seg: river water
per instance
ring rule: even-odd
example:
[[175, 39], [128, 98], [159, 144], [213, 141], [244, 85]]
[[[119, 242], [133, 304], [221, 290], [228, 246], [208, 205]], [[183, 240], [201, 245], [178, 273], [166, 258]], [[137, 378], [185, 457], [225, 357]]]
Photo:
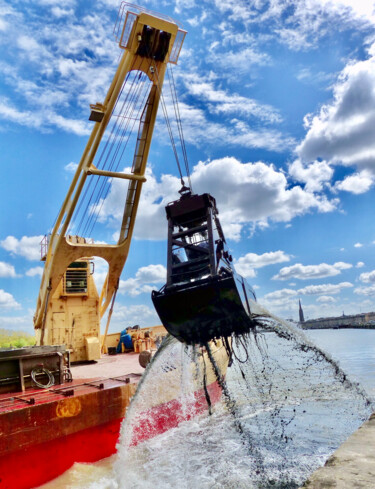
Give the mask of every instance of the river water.
[[[294, 363], [290, 363], [292, 348], [285, 350], [285, 341], [271, 334], [260, 340], [265, 342], [261, 349], [267, 353], [261, 357], [251, 343], [247, 348], [249, 354], [245, 363], [244, 350], [238, 350], [238, 360], [227, 372], [228, 393], [235, 399], [235, 417], [231, 416], [224, 402], [216, 406], [212, 416], [202, 415], [144, 443], [130, 449], [123, 435], [118, 455], [94, 464], [77, 464], [59, 478], [43, 486], [43, 489], [176, 489], [251, 489], [261, 487], [274, 487], [278, 489], [294, 489], [317, 467], [322, 464], [332, 451], [354, 430], [360, 425], [366, 413], [361, 397], [335, 380], [324, 363], [309, 362], [300, 351], [293, 355]], [[309, 331], [307, 335], [312, 341], [338, 361], [342, 368], [355, 383], [359, 382], [371, 397], [375, 397], [375, 330], [348, 330]], [[179, 343], [168, 352], [178, 356], [184, 349]], [[244, 433], [238, 433], [239, 422]], [[266, 474], [268, 483], [262, 486]], [[124, 430], [129, 431], [129, 426], [125, 425]]]

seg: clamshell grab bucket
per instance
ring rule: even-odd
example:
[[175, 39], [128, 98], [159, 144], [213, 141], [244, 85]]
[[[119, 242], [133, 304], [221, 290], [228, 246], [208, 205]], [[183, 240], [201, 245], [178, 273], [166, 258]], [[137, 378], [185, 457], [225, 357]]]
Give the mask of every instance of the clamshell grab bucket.
[[168, 223], [168, 243], [167, 282], [161, 290], [152, 292], [152, 299], [157, 313], [168, 332], [182, 342], [189, 344], [204, 344], [216, 338], [227, 337], [233, 334], [243, 334], [255, 327], [256, 322], [252, 317], [251, 305], [256, 301], [254, 292], [244, 279], [236, 273], [231, 264], [232, 258], [227, 251], [225, 238], [218, 217], [218, 212], [215, 199], [209, 194], [193, 195], [187, 190], [178, 201], [173, 202], [166, 207]]

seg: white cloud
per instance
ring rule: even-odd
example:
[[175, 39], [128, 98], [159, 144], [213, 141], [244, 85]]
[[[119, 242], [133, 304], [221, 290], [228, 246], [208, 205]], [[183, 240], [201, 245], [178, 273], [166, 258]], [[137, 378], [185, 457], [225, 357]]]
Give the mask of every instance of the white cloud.
[[[61, 2], [58, 0], [37, 0], [37, 3], [40, 5], [53, 7], [57, 5], [61, 5]], [[74, 6], [76, 4], [76, 0], [64, 0], [64, 5], [68, 7]]]
[[375, 282], [375, 270], [373, 270], [373, 271], [360, 274], [359, 280], [365, 283], [368, 283]]
[[320, 303], [331, 304], [336, 302], [336, 299], [330, 296], [324, 296], [324, 295], [317, 298], [316, 302]]
[[7, 236], [4, 240], [0, 241], [0, 246], [13, 255], [18, 255], [22, 256], [31, 261], [41, 259], [41, 252], [40, 243], [44, 236], [42, 235], [29, 237], [23, 236], [20, 240], [12, 236]]
[[[304, 190], [299, 186], [289, 187], [288, 180], [282, 171], [277, 171], [273, 165], [268, 165], [262, 162], [250, 163], [242, 163], [233, 156], [199, 163], [192, 169], [191, 180], [195, 194], [208, 192], [215, 196], [220, 212], [220, 218], [226, 237], [236, 240], [240, 239], [243, 228], [252, 224], [261, 227], [268, 226], [268, 221], [287, 222], [298, 216], [314, 210], [321, 212], [329, 212], [334, 210], [337, 202]], [[150, 166], [146, 170], [147, 181], [143, 188], [134, 234], [137, 239], [165, 239], [167, 230], [164, 207], [169, 202], [176, 200], [181, 184], [179, 179], [171, 175], [164, 175], [157, 181]], [[122, 218], [123, 202], [128, 183], [117, 178], [112, 184], [107, 200], [98, 202], [96, 209], [100, 209], [99, 222], [107, 223], [113, 220], [117, 223]]]
[[34, 277], [35, 276], [40, 276], [40, 278], [43, 274], [43, 270], [44, 271], [43, 267], [37, 266], [39, 267], [35, 267], [31, 268], [27, 271], [26, 272], [26, 276]]
[[291, 289], [281, 289], [267, 294], [263, 297], [268, 301], [281, 300], [293, 297], [295, 297], [298, 295], [298, 291]]
[[[33, 319], [33, 313], [30, 312], [28, 315], [20, 316], [0, 316], [0, 328], [10, 329], [16, 331], [23, 331], [33, 335], [34, 332], [32, 325], [33, 323], [32, 317]], [[19, 309], [18, 305], [15, 309]]]
[[355, 243], [354, 246], [355, 248], [359, 248], [363, 247], [363, 244], [359, 242]]
[[313, 71], [309, 68], [302, 68], [295, 77], [300, 81], [302, 81], [307, 84], [321, 84], [325, 86], [332, 80], [332, 74], [323, 72], [322, 71], [318, 72]]
[[322, 191], [324, 184], [328, 183], [331, 179], [333, 174], [333, 169], [324, 161], [316, 161], [312, 163], [307, 164], [303, 164], [298, 158], [289, 167], [289, 174], [297, 181], [306, 183], [305, 189], [311, 192]]
[[216, 46], [218, 47], [208, 56], [208, 60], [226, 71], [230, 71], [234, 69], [239, 73], [243, 74], [249, 72], [254, 65], [263, 66], [271, 63], [271, 57], [265, 52], [260, 50], [256, 47], [250, 46], [227, 51], [224, 58], [220, 46]]
[[78, 167], [78, 164], [74, 162], [71, 162], [66, 165], [65, 164], [64, 170], [68, 172], [74, 173]]
[[117, 331], [123, 329], [127, 326], [139, 325], [141, 327], [145, 327], [159, 325], [161, 324], [155, 310], [147, 305], [137, 305], [125, 306], [117, 303], [115, 306], [111, 322], [111, 330]]
[[342, 282], [337, 284], [330, 284], [310, 285], [305, 287], [298, 290], [298, 293], [302, 295], [322, 295], [329, 294], [331, 295], [338, 294], [344, 289], [354, 287], [350, 282]]
[[3, 18], [0, 18], [0, 31], [6, 31], [9, 25], [8, 24]]
[[374, 176], [370, 174], [369, 170], [364, 170], [354, 174], [347, 177], [341, 181], [335, 183], [335, 189], [349, 192], [358, 195], [366, 192], [370, 189], [374, 182]]
[[247, 31], [252, 30], [252, 24], [256, 24], [257, 32], [263, 27], [261, 33], [265, 32], [279, 42], [287, 45], [290, 49], [298, 51], [307, 49], [316, 46], [318, 40], [332, 32], [332, 26], [339, 30], [348, 27], [355, 26], [359, 28], [363, 26], [368, 26], [375, 23], [375, 19], [372, 2], [367, 1], [343, 0], [301, 0], [291, 3], [284, 0], [275, 0], [268, 2], [253, 1], [249, 2], [239, 2], [235, 0], [215, 0], [215, 6], [220, 12], [224, 13], [228, 23], [227, 30], [234, 30], [237, 23], [243, 24]]
[[334, 303], [322, 303], [310, 304], [304, 307], [305, 313], [306, 318], [306, 312], [309, 318], [333, 317], [342, 316], [343, 312], [346, 314], [358, 314], [359, 310], [366, 311], [370, 311], [373, 307], [373, 301], [368, 299], [360, 300], [356, 297], [354, 301], [346, 302], [342, 302], [338, 300]]
[[278, 263], [286, 262], [290, 260], [290, 256], [284, 252], [280, 250], [272, 252], [267, 252], [260, 255], [253, 253], [249, 253], [244, 256], [239, 258], [235, 263], [235, 267], [238, 272], [242, 275], [247, 278], [255, 277], [256, 274], [254, 269]]
[[[249, 123], [244, 119], [240, 119], [241, 115], [247, 114], [248, 117], [250, 110], [250, 102], [247, 98], [245, 103], [243, 103], [240, 111], [237, 107], [237, 114], [232, 113], [235, 109], [236, 104], [231, 100], [226, 105], [224, 99], [221, 104], [209, 104], [203, 108], [200, 108], [203, 102], [196, 98], [196, 104], [189, 105], [182, 101], [179, 104], [179, 110], [183, 125], [184, 139], [191, 144], [198, 147], [225, 147], [262, 148], [277, 152], [281, 152], [295, 146], [295, 140], [282, 132], [266, 126], [260, 126]], [[214, 120], [209, 119], [210, 109], [212, 113], [217, 113], [221, 112], [221, 117]], [[160, 133], [160, 139], [169, 144], [164, 131]], [[259, 107], [251, 109], [257, 112], [257, 116], [260, 112]], [[202, 128], [204, 128], [204, 138], [202, 138]], [[169, 113], [173, 110], [171, 106]], [[267, 112], [271, 114], [271, 109]]]
[[360, 261], [358, 263], [357, 261], [356, 268], [361, 268], [365, 265], [364, 262]]
[[58, 6], [56, 6], [51, 9], [52, 14], [57, 18], [60, 18], [68, 16], [72, 16], [74, 13], [75, 12], [71, 9], [63, 9]]
[[81, 120], [64, 117], [49, 109], [44, 109], [44, 111], [37, 112], [33, 112], [26, 110], [22, 111], [15, 107], [5, 98], [0, 98], [0, 117], [9, 121], [22, 125], [43, 130], [54, 126], [67, 132], [71, 132], [78, 135], [86, 135], [90, 134], [89, 124]]
[[333, 88], [333, 101], [322, 106], [318, 114], [307, 116], [305, 120], [308, 131], [304, 139], [297, 149], [298, 157], [306, 164], [319, 158], [331, 165], [340, 165], [357, 168], [357, 172], [337, 183], [335, 188], [358, 194], [365, 192], [373, 185], [375, 174], [375, 57], [370, 55], [365, 61], [350, 61], [340, 74], [336, 83]]
[[14, 266], [4, 262], [0, 262], [0, 277], [4, 278], [8, 278], [17, 277], [17, 275], [15, 271]]
[[208, 111], [214, 114], [234, 114], [238, 117], [239, 114], [250, 116], [254, 116], [262, 120], [273, 123], [281, 122], [281, 117], [278, 111], [274, 108], [268, 105], [262, 104], [252, 99], [233, 93], [228, 93], [224, 90], [215, 88], [212, 81], [202, 81], [202, 75], [191, 75], [185, 79], [187, 88], [190, 94], [204, 101], [208, 102]]
[[1, 289], [0, 290], [0, 308], [13, 309], [20, 309], [21, 307], [19, 303], [17, 303], [12, 294], [8, 293]]
[[36, 39], [28, 35], [20, 35], [17, 40], [17, 44], [20, 49], [27, 52], [29, 56], [34, 57], [38, 51], [39, 51], [42, 55], [45, 50], [44, 46], [39, 43]]
[[136, 273], [136, 279], [143, 283], [161, 283], [166, 281], [166, 269], [163, 265], [159, 264], [155, 265], [152, 264], [147, 266], [139, 268], [139, 269]]
[[367, 287], [359, 287], [355, 289], [354, 288], [354, 293], [360, 295], [362, 295], [370, 297], [375, 296], [375, 284], [372, 285]]
[[298, 263], [289, 267], [285, 267], [280, 270], [279, 273], [272, 277], [273, 280], [288, 280], [292, 278], [296, 278], [302, 280], [315, 279], [328, 277], [337, 275], [341, 273], [341, 270], [347, 269], [352, 267], [352, 265], [347, 263], [341, 262], [336, 262], [335, 264], [331, 265], [324, 263], [316, 265], [303, 265], [300, 263]]
[[339, 294], [344, 289], [354, 287], [350, 282], [343, 282], [338, 284], [329, 284], [311, 285], [297, 290], [285, 288], [267, 294], [261, 299], [261, 303], [272, 308], [288, 309], [291, 307], [296, 307], [296, 301], [298, 296], [318, 295], [324, 297], [324, 299], [318, 298], [317, 301], [321, 303], [332, 303], [336, 301], [333, 298], [327, 299], [327, 294], [334, 295]]
[[[67, 2], [62, 6], [57, 2], [51, 2], [46, 6], [51, 7], [48, 13], [43, 9], [33, 9], [33, 14], [25, 17], [21, 9], [7, 9], [7, 24], [13, 25], [7, 36], [0, 39], [3, 49], [6, 45], [10, 59], [17, 59], [17, 63], [11, 63], [4, 58], [1, 68], [10, 94], [9, 99], [0, 99], [0, 117], [10, 123], [25, 125], [46, 132], [56, 128], [79, 135], [88, 135], [93, 125], [83, 120], [88, 114], [88, 104], [104, 98], [105, 92], [109, 86], [118, 61], [118, 50], [112, 40], [110, 11], [99, 7], [91, 9], [90, 15], [76, 15], [75, 2]], [[52, 22], [46, 23], [45, 19], [49, 12]], [[33, 76], [30, 81], [30, 72]]]
[[162, 264], [154, 265], [153, 264], [140, 268], [136, 273], [135, 277], [124, 280], [120, 280], [119, 292], [123, 294], [127, 294], [132, 297], [136, 296], [142, 293], [150, 293], [151, 291], [160, 288], [155, 284], [160, 284], [166, 282], [166, 269]]
[[330, 297], [333, 295], [337, 295], [346, 289], [354, 287], [350, 282], [342, 282], [337, 284], [330, 284], [310, 285], [296, 290], [287, 288], [277, 290], [268, 294], [258, 299], [261, 304], [265, 306], [272, 312], [279, 314], [283, 317], [293, 317], [297, 318], [298, 310], [298, 297], [305, 296], [318, 296], [315, 303], [303, 303], [303, 309], [306, 317], [318, 317], [341, 314], [344, 306], [346, 311], [350, 311], [357, 313], [359, 307], [365, 307], [357, 302], [349, 305], [345, 300], [344, 304], [339, 298]]

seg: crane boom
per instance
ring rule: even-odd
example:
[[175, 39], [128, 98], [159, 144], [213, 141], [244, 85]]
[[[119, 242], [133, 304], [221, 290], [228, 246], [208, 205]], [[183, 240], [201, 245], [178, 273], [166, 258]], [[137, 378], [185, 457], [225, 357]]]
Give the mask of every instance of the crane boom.
[[[89, 139], [48, 241], [48, 246], [44, 257], [45, 263], [34, 319], [34, 326], [39, 344], [51, 344], [57, 341], [68, 343], [73, 352], [77, 350], [72, 338], [77, 336], [77, 322], [91, 321], [89, 332], [83, 333], [85, 337], [99, 338], [100, 328], [96, 326], [107, 309], [118, 285], [120, 276], [128, 255], [143, 183], [146, 181], [145, 171], [165, 73], [168, 62], [176, 63], [186, 33], [172, 21], [144, 11], [137, 12], [129, 11], [125, 14], [123, 5], [122, 14], [125, 18], [119, 38], [119, 44], [124, 52], [103, 104], [93, 104], [90, 119], [96, 121]], [[139, 126], [132, 167], [130, 172], [101, 169], [94, 164], [95, 157], [122, 91], [128, 74], [135, 69], [146, 74], [150, 82], [150, 90], [139, 121]], [[120, 179], [129, 181], [117, 243], [113, 244], [93, 243], [84, 237], [68, 235], [74, 214], [80, 201], [87, 180], [95, 176], [110, 179]], [[91, 280], [89, 272], [89, 258], [94, 256], [102, 258], [108, 262], [108, 274], [98, 298], [95, 285], [89, 285], [82, 279], [79, 287], [73, 288], [72, 283], [77, 283], [77, 270], [81, 270], [81, 279], [86, 274], [86, 280]], [[82, 354], [73, 355], [73, 360], [86, 359], [85, 347], [81, 345]], [[69, 332], [69, 339], [60, 334], [64, 329]], [[87, 300], [91, 293], [94, 298], [93, 303]], [[69, 311], [69, 302], [75, 305]], [[85, 308], [90, 311], [85, 317]], [[98, 355], [96, 345], [94, 357]]]

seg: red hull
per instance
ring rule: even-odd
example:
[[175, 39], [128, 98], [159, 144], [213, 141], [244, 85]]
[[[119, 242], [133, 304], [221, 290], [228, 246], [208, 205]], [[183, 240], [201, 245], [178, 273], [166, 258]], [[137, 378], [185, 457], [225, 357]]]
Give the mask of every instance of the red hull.
[[[95, 462], [115, 453], [121, 422], [130, 398], [134, 391], [135, 384], [128, 384], [88, 393], [84, 391], [80, 396], [43, 403], [9, 412], [0, 414], [0, 433], [8, 433], [6, 437], [0, 437], [0, 489], [28, 489], [39, 486], [62, 474], [76, 462]], [[143, 420], [134, 432], [133, 445], [178, 426], [181, 421], [187, 420], [208, 408], [203, 389], [195, 393], [195, 399], [183, 413], [180, 402], [176, 399], [144, 412]], [[59, 411], [59, 403], [72, 399], [72, 406], [78, 397], [81, 407], [78, 413], [74, 413], [74, 405], [72, 410]], [[217, 402], [222, 394], [218, 384], [215, 382], [207, 387], [213, 404]]]
[[[205, 395], [204, 390], [202, 389], [195, 392], [193, 400], [189, 402], [183, 407], [179, 399], [175, 399], [147, 410], [140, 414], [138, 424], [134, 429], [133, 434], [132, 445], [136, 445], [141, 442], [161, 434], [172, 428], [178, 426], [181, 422], [189, 420], [208, 409], [207, 401]], [[214, 382], [206, 387], [212, 404], [214, 404], [220, 400], [222, 391], [218, 383]]]
[[83, 430], [73, 434], [29, 447], [0, 458], [0, 489], [30, 489], [41, 485], [57, 477], [66, 471], [76, 462], [95, 462], [116, 452], [116, 444], [122, 419], [118, 419], [108, 423]]

